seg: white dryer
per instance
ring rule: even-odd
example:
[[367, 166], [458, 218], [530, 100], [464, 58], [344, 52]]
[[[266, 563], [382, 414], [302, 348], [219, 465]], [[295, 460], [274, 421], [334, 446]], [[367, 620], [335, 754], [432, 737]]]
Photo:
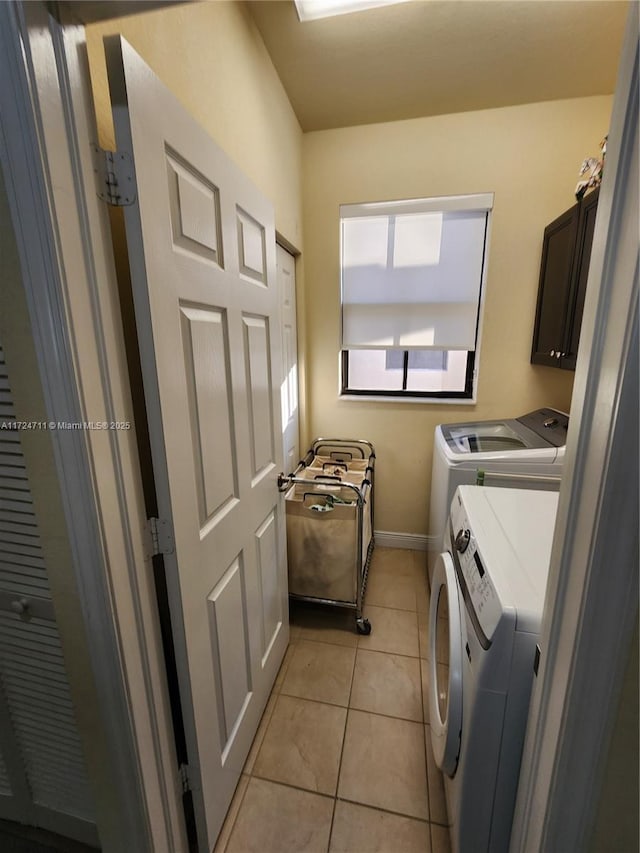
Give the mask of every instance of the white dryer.
[[443, 772], [454, 853], [500, 853], [508, 850], [545, 593], [558, 498], [556, 493], [462, 485], [454, 494], [448, 526], [448, 548], [436, 559], [430, 603], [430, 673], [428, 693], [431, 740], [437, 765]]
[[[437, 426], [434, 437], [429, 522], [429, 535], [438, 550], [442, 542], [453, 494], [459, 485], [476, 483], [478, 469], [483, 470], [493, 475], [492, 484], [506, 487], [530, 489], [559, 490], [558, 479], [562, 472], [569, 417], [565, 414], [549, 408], [543, 408], [514, 419], [447, 424]], [[519, 475], [516, 480], [496, 480], [495, 475]], [[551, 477], [556, 480], [543, 483], [527, 477]], [[429, 560], [430, 580], [433, 572], [433, 560]]]

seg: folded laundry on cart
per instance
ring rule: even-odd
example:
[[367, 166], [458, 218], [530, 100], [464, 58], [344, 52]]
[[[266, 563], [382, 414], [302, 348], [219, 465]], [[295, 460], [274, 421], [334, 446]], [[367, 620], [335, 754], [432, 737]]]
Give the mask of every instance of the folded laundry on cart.
[[334, 504], [348, 505], [351, 506], [355, 504], [355, 501], [346, 500], [337, 495], [332, 495], [330, 494], [323, 498], [324, 503], [318, 503], [310, 505], [309, 507], [312, 511], [321, 512], [328, 512], [334, 510]]

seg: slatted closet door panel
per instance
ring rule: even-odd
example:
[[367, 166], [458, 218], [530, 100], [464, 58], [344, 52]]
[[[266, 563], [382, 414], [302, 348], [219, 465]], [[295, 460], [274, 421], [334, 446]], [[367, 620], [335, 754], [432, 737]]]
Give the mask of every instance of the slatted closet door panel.
[[48, 809], [92, 821], [93, 809], [80, 741], [77, 732], [56, 624], [47, 620], [34, 618], [26, 622], [16, 615], [0, 611], [0, 645], [2, 649], [2, 686], [10, 714], [15, 739], [20, 751], [33, 802]]
[[11, 795], [12, 791], [9, 779], [8, 772], [2, 753], [0, 753], [0, 795]]
[[[19, 433], [0, 430], [0, 590], [17, 595], [33, 595], [49, 600], [50, 593], [45, 564], [42, 555], [26, 470], [21, 450]], [[5, 404], [0, 411], [0, 422], [9, 422], [5, 414], [6, 408]]]
[[11, 428], [15, 415], [3, 351], [0, 345], [0, 728], [4, 733], [0, 738], [0, 816], [14, 818], [65, 834], [87, 837], [86, 829], [95, 823], [95, 816], [51, 598], [51, 594], [19, 431]]

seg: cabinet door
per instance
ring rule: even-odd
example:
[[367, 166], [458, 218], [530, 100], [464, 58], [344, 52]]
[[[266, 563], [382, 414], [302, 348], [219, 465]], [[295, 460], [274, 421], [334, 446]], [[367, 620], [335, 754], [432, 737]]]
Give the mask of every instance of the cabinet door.
[[531, 363], [549, 366], [559, 366], [559, 361], [565, 340], [565, 323], [569, 299], [573, 257], [576, 238], [578, 218], [578, 204], [574, 206], [545, 228], [544, 235], [539, 288], [531, 358]]
[[585, 297], [596, 217], [599, 188], [581, 200], [577, 229], [577, 239], [567, 326], [567, 331], [565, 340], [564, 355], [561, 360], [561, 367], [568, 369], [575, 369]]

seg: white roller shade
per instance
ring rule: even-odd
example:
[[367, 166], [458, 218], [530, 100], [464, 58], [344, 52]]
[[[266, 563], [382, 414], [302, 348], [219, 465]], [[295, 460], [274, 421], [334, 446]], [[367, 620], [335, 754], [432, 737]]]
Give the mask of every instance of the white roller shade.
[[482, 275], [488, 205], [481, 209], [451, 210], [420, 212], [413, 201], [411, 212], [397, 212], [374, 205], [371, 215], [363, 215], [365, 206], [350, 206], [342, 209], [342, 271], [343, 349], [397, 348], [404, 349], [474, 350]]

